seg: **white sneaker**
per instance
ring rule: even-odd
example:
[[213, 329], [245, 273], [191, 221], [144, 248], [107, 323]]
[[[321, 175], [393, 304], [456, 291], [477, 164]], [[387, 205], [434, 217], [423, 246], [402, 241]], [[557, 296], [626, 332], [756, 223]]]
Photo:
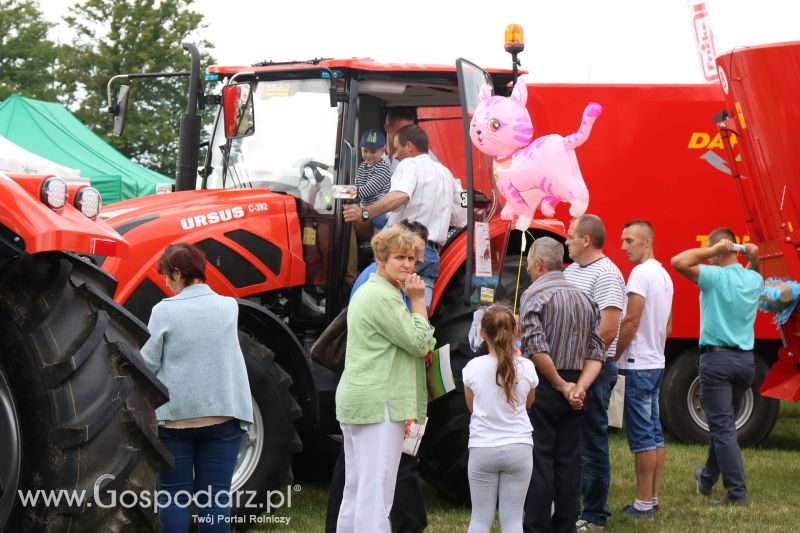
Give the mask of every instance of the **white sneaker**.
[[591, 522], [584, 519], [578, 519], [576, 522], [576, 530], [578, 531], [601, 530], [605, 530], [605, 527]]

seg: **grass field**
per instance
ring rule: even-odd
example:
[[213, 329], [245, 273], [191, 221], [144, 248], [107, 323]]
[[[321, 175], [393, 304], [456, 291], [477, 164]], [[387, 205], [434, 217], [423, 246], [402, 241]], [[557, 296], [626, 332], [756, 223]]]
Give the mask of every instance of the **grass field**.
[[[694, 465], [705, 460], [705, 446], [668, 443], [665, 469], [660, 498], [660, 511], [652, 521], [635, 520], [619, 512], [623, 505], [632, 501], [635, 491], [633, 460], [622, 431], [610, 437], [613, 480], [609, 497], [613, 513], [608, 529], [619, 533], [645, 531], [649, 533], [668, 532], [752, 532], [777, 533], [797, 531], [800, 527], [796, 521], [800, 512], [800, 405], [783, 402], [779, 421], [770, 437], [758, 449], [745, 449], [743, 453], [750, 494], [750, 504], [745, 507], [712, 507], [706, 498], [697, 495], [691, 472]], [[289, 524], [269, 524], [261, 526], [258, 532], [322, 532], [324, 528], [327, 494], [325, 484], [304, 484], [300, 492], [293, 495], [292, 508], [275, 513], [292, 519]], [[455, 507], [441, 501], [427, 484], [424, 488], [429, 522], [427, 533], [465, 532], [468, 526], [470, 513], [469, 508]], [[719, 482], [712, 497], [719, 497], [724, 493]], [[501, 531], [496, 523], [493, 531]]]

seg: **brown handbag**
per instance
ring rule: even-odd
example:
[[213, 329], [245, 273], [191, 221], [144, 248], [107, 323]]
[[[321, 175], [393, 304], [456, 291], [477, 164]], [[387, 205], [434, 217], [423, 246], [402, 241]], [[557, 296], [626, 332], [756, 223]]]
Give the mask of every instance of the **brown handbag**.
[[311, 359], [328, 369], [341, 374], [344, 369], [345, 356], [347, 339], [347, 306], [339, 314], [322, 333], [318, 339], [313, 343], [309, 351]]

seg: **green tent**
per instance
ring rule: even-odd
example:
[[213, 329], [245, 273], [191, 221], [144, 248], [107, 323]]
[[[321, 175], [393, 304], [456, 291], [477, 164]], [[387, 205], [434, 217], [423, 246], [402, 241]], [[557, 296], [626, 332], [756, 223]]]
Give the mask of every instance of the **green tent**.
[[172, 179], [138, 165], [116, 150], [89, 129], [60, 104], [34, 100], [13, 94], [0, 104], [0, 134], [26, 150], [64, 166], [79, 169], [82, 177], [89, 179], [92, 186], [99, 190], [105, 204], [154, 193], [157, 183], [174, 183]]

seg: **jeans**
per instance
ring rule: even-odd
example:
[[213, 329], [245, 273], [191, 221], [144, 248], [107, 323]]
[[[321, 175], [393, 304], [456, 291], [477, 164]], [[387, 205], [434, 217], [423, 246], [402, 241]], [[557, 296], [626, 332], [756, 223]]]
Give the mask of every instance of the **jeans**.
[[382, 214], [372, 218], [372, 222], [373, 226], [375, 232], [381, 231], [386, 225], [388, 221], [388, 214]]
[[[561, 533], [574, 532], [576, 528], [575, 517], [578, 492], [578, 450], [580, 430], [585, 418], [583, 412], [573, 409], [561, 393], [555, 390], [546, 379], [542, 379], [537, 387], [536, 400], [529, 412], [533, 430], [533, 468], [530, 485], [526, 496], [523, 529], [524, 533], [542, 533], [546, 532]], [[558, 371], [562, 378], [575, 383], [581, 373], [573, 371]], [[550, 503], [555, 503], [553, 511]]]
[[705, 412], [710, 431], [710, 439], [706, 464], [699, 481], [709, 489], [715, 484], [721, 475], [729, 498], [733, 500], [742, 500], [747, 498], [747, 489], [743, 463], [737, 437], [735, 418], [746, 391], [752, 384], [755, 374], [754, 356], [752, 352], [707, 352], [700, 357], [699, 370], [701, 389], [701, 403]]
[[645, 369], [641, 370], [623, 370], [625, 377], [624, 421], [629, 448], [633, 454], [653, 450], [664, 446], [665, 442], [660, 420], [659, 403], [659, 393], [663, 379], [664, 369]]
[[425, 295], [426, 306], [429, 311], [432, 301], [432, 294], [435, 281], [439, 276], [440, 262], [439, 253], [436, 245], [429, 241], [426, 244], [423, 257], [423, 263], [417, 266], [417, 273], [422, 279], [426, 286]]
[[489, 533], [494, 522], [495, 510], [499, 505], [500, 526], [503, 533], [522, 533], [523, 512], [525, 498], [530, 482], [532, 470], [532, 450], [530, 444], [515, 443], [502, 446], [488, 447], [474, 447], [469, 449], [468, 472], [470, 491], [472, 498], [472, 510], [468, 533]]
[[159, 438], [174, 457], [174, 468], [159, 471], [157, 475], [158, 490], [168, 492], [170, 497], [159, 494], [159, 517], [164, 526], [163, 531], [171, 533], [188, 532], [190, 517], [190, 495], [195, 495], [197, 506], [197, 529], [199, 533], [227, 533], [231, 530], [227, 519], [230, 515], [230, 495], [231, 481], [244, 432], [240, 427], [238, 420], [234, 419], [224, 423], [204, 427], [181, 429], [158, 427]]
[[[604, 364], [600, 373], [587, 392], [584, 404], [585, 419], [582, 426], [580, 444], [579, 492], [583, 497], [583, 510], [580, 518], [605, 527], [612, 512], [607, 501], [611, 478], [611, 472], [608, 442], [608, 409], [612, 392], [617, 380], [618, 372], [617, 363], [609, 357]], [[580, 501], [576, 509], [581, 510]]]

